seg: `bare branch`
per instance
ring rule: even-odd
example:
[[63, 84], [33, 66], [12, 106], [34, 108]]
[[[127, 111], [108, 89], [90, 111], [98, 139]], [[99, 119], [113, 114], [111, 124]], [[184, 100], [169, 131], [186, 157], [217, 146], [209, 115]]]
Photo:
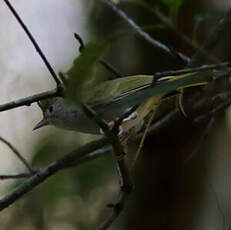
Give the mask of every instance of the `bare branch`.
[[[219, 59], [210, 53], [208, 52], [195, 42], [190, 38], [182, 33], [182, 32], [178, 30], [175, 24], [166, 16], [158, 9], [154, 9], [146, 7], [149, 9], [157, 16], [160, 21], [161, 21], [167, 26], [171, 29], [183, 40], [188, 44], [194, 48], [195, 49], [200, 51], [206, 58], [212, 62], [217, 63], [221, 62], [219, 60]], [[190, 61], [189, 63], [191, 63]]]
[[188, 63], [190, 60], [190, 58], [179, 52], [168, 47], [159, 41], [153, 38], [147, 33], [142, 30], [133, 20], [126, 15], [124, 11], [117, 7], [116, 3], [115, 5], [111, 0], [104, 0], [105, 3], [111, 7], [113, 11], [114, 11], [121, 17], [136, 31], [138, 35], [144, 39], [152, 45], [153, 45], [159, 48], [164, 51], [168, 54], [179, 59], [185, 63]]
[[189, 73], [200, 72], [211, 70], [225, 69], [227, 72], [227, 67], [231, 67], [231, 63], [230, 61], [228, 62], [224, 62], [217, 64], [203, 65], [198, 67], [190, 68], [186, 68], [177, 70], [173, 70], [161, 72], [155, 73], [154, 76], [155, 76], [154, 81], [155, 81], [164, 77], [169, 76], [176, 76], [185, 74]]
[[[119, 215], [121, 212], [127, 197], [132, 191], [133, 187], [130, 170], [129, 170], [125, 157], [125, 153], [122, 146], [120, 142], [119, 135], [118, 137], [119, 129], [117, 128], [113, 129], [115, 128], [110, 129], [110, 128], [92, 109], [85, 105], [83, 105], [84, 112], [85, 112], [88, 117], [96, 122], [101, 128], [109, 139], [109, 140], [112, 145], [115, 158], [117, 164], [118, 174], [120, 179], [120, 183], [121, 189], [119, 199], [116, 205], [113, 205], [113, 210], [111, 214], [102, 225], [99, 229], [102, 230], [107, 229], [115, 220]], [[118, 119], [117, 122], [116, 126], [120, 127], [119, 126], [123, 119]], [[129, 113], [125, 113], [127, 117], [132, 111], [127, 112]], [[123, 118], [125, 118], [124, 115]]]
[[0, 180], [17, 179], [20, 179], [27, 178], [31, 177], [34, 173], [21, 173], [19, 174], [14, 174], [0, 175]]
[[224, 211], [223, 211], [220, 203], [219, 198], [216, 192], [212, 183], [212, 181], [210, 181], [209, 180], [208, 185], [210, 188], [213, 194], [217, 208], [217, 209], [220, 214], [222, 222], [222, 228], [220, 229], [225, 230], [226, 228], [226, 217]]
[[98, 229], [99, 230], [104, 230], [108, 229], [117, 218], [121, 212], [122, 212], [126, 201], [128, 196], [128, 194], [122, 191], [120, 191], [118, 201], [114, 204], [110, 205], [113, 209], [110, 215]]
[[188, 66], [189, 67], [193, 67], [198, 66], [207, 62], [207, 60], [209, 60], [207, 55], [205, 55], [204, 51], [210, 53], [215, 50], [219, 43], [221, 42], [222, 38], [223, 38], [227, 37], [224, 35], [230, 31], [231, 21], [231, 9], [229, 9], [224, 16], [217, 25], [208, 38], [204, 43], [203, 47], [196, 52], [193, 56]]
[[[101, 60], [99, 61], [102, 66], [107, 70], [113, 74], [117, 77], [122, 77], [122, 76], [112, 65], [108, 63], [104, 60]], [[80, 35], [76, 33], [74, 33], [74, 36], [79, 43], [80, 44], [79, 51], [81, 53], [85, 46], [84, 42]], [[111, 79], [115, 79], [115, 77], [111, 77]]]
[[[175, 109], [171, 111], [155, 122], [151, 126], [148, 131], [147, 136], [149, 136], [156, 132], [160, 129], [164, 127], [169, 121], [170, 123], [170, 121], [175, 119], [179, 113], [179, 110], [177, 109]], [[133, 138], [131, 139], [132, 141], [135, 140], [133, 141], [139, 140], [143, 137], [143, 133], [142, 132], [138, 134]]]
[[22, 28], [25, 32], [31, 42], [45, 64], [51, 75], [55, 81], [57, 85], [57, 87], [62, 87], [61, 81], [59, 79], [49, 62], [43, 53], [33, 36], [20, 17], [14, 8], [8, 0], [4, 0], [4, 1], [16, 19]]
[[121, 185], [121, 190], [125, 192], [130, 193], [132, 189], [133, 185], [132, 184], [131, 177], [127, 164], [125, 160], [125, 153], [119, 139], [118, 134], [114, 133], [106, 123], [89, 107], [87, 105], [83, 105], [84, 112], [85, 112], [88, 117], [96, 122], [104, 132], [105, 134], [109, 139], [109, 140], [113, 147], [116, 163], [117, 161]]
[[194, 119], [194, 122], [200, 122], [204, 120], [208, 119], [216, 115], [217, 113], [222, 111], [229, 107], [231, 104], [231, 98], [229, 98], [229, 99], [218, 105], [216, 107], [209, 111], [205, 113], [200, 115]]
[[95, 159], [99, 157], [103, 156], [112, 152], [112, 150], [111, 146], [106, 146], [106, 147], [95, 150], [95, 151], [85, 155], [84, 157], [80, 158], [79, 158], [76, 160], [68, 163], [68, 165], [66, 165], [66, 169], [67, 168], [75, 167], [81, 163], [83, 163], [87, 161]]
[[[56, 161], [51, 163], [47, 167], [43, 168], [37, 170], [35, 174], [21, 184], [12, 191], [10, 192], [0, 200], [0, 211], [6, 208], [22, 197], [25, 194], [32, 190], [38, 185], [42, 183], [44, 181], [49, 177], [55, 174], [60, 170], [68, 168], [74, 161], [76, 166], [77, 165], [89, 159], [89, 157], [86, 157], [88, 154], [96, 150], [101, 148], [109, 143], [109, 142], [108, 138], [101, 138], [100, 140], [94, 141], [81, 147], [78, 149], [68, 154], [67, 154]], [[102, 155], [97, 153], [95, 157], [102, 156]], [[92, 155], [90, 159], [94, 158]]]
[[31, 167], [29, 163], [16, 148], [9, 142], [4, 138], [2, 137], [0, 137], [0, 141], [1, 141], [9, 147], [19, 160], [23, 163], [30, 173], [34, 173], [34, 169]]
[[0, 112], [3, 111], [9, 110], [17, 107], [24, 106], [30, 106], [32, 103], [37, 102], [40, 100], [41, 100], [58, 96], [62, 96], [63, 95], [62, 91], [58, 90], [60, 89], [58, 87], [57, 89], [51, 90], [37, 94], [23, 98], [19, 99], [3, 104], [0, 105]]

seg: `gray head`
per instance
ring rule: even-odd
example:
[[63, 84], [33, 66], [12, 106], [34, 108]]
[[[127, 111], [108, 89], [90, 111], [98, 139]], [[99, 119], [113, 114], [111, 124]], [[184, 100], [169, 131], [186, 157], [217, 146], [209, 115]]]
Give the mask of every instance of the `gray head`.
[[60, 97], [56, 97], [58, 98], [54, 98], [45, 100], [38, 102], [38, 105], [41, 109], [43, 114], [43, 119], [32, 129], [35, 130], [48, 125], [52, 125], [57, 126], [56, 123], [60, 120], [59, 116], [63, 113], [64, 103], [64, 99]]
[[86, 116], [82, 111], [67, 105], [66, 104], [63, 98], [59, 97], [55, 98], [44, 100], [38, 103], [38, 104], [41, 109], [43, 113], [43, 119], [35, 126], [33, 130], [35, 130], [48, 125], [52, 125], [59, 128], [70, 130], [93, 134], [100, 134], [100, 129], [93, 121], [89, 120]]

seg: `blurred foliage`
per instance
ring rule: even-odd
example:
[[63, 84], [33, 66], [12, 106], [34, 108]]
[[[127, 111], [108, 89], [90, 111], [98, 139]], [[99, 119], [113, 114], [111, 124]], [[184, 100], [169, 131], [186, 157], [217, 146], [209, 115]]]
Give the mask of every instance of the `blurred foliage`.
[[122, 0], [119, 2], [122, 2], [133, 3], [145, 8], [145, 9], [150, 10], [150, 9], [154, 11], [155, 8], [159, 8], [163, 5], [165, 5], [166, 6], [169, 13], [169, 17], [173, 20], [176, 18], [179, 12], [180, 8], [182, 5], [184, 1], [182, 0], [162, 0], [159, 2], [157, 1], [155, 2], [143, 0]]
[[[119, 183], [115, 181], [116, 172], [113, 158], [111, 154], [108, 154], [103, 157], [84, 163], [75, 168], [74, 167], [61, 171], [52, 177], [32, 191], [28, 197], [22, 201], [22, 205], [19, 209], [23, 211], [28, 218], [28, 223], [32, 224], [33, 228], [31, 229], [50, 229], [54, 221], [56, 227], [64, 225], [66, 230], [75, 229], [79, 226], [83, 229], [90, 229], [99, 223], [99, 218], [106, 205], [107, 200], [109, 201], [113, 198], [114, 193], [108, 193], [108, 184], [114, 184]], [[78, 140], [79, 135], [65, 135], [68, 133], [60, 131], [46, 137], [39, 142], [33, 154], [32, 165], [35, 167], [44, 167], [64, 154], [78, 148], [78, 145], [82, 145], [81, 137], [79, 141]], [[12, 184], [11, 188], [16, 187], [21, 181], [17, 181]], [[22, 225], [27, 226], [27, 225], [24, 221]]]
[[[72, 68], [67, 72], [68, 78], [67, 90], [66, 92], [67, 98], [71, 99], [73, 101], [77, 104], [79, 104], [82, 99], [82, 94], [97, 83], [102, 80], [99, 75], [96, 75], [97, 67], [99, 64], [99, 60], [101, 59], [109, 44], [109, 42], [108, 41], [104, 41], [98, 42], [92, 41], [85, 45], [80, 54], [74, 61]], [[90, 93], [90, 91], [87, 92]]]
[[134, 3], [144, 7], [146, 7], [146, 1], [144, 0], [121, 0], [118, 2], [125, 2], [130, 3]]
[[[135, 192], [131, 197], [129, 206], [119, 220], [115, 222], [114, 229], [160, 229], [164, 230], [175, 229], [198, 229], [195, 222], [199, 221], [196, 216], [202, 208], [203, 198], [198, 198], [202, 192], [201, 187], [203, 177], [200, 173], [200, 169], [206, 172], [207, 167], [199, 160], [192, 164], [186, 172], [182, 168], [181, 156], [182, 152], [189, 154], [193, 145], [197, 141], [199, 134], [194, 124], [186, 128], [184, 124], [189, 120], [181, 117], [177, 122], [157, 133], [154, 137], [149, 137], [146, 142], [134, 177], [136, 182]], [[32, 191], [5, 212], [10, 215], [1, 222], [7, 221], [7, 225], [1, 229], [11, 229], [46, 230], [61, 229], [70, 230], [79, 229], [83, 230], [95, 229], [108, 214], [107, 204], [113, 202], [119, 187], [113, 157], [109, 155], [85, 163], [75, 168], [71, 168], [58, 173]], [[136, 36], [132, 29], [109, 8], [97, 1], [85, 5], [92, 8], [94, 23], [91, 28], [95, 37], [106, 37], [119, 31], [129, 31], [129, 35], [113, 43], [109, 53], [107, 53], [106, 59], [127, 75], [141, 73], [150, 74], [169, 69], [176, 69], [180, 67], [179, 62], [175, 60]], [[135, 21], [140, 25], [149, 28], [159, 28], [156, 30], [148, 31], [152, 36], [184, 53], [191, 56], [195, 50], [187, 44], [173, 31], [163, 24], [145, 8], [149, 3], [151, 8], [158, 6], [165, 12], [169, 12], [170, 20], [173, 14], [181, 19], [178, 26], [190, 37], [193, 29], [209, 18], [207, 14], [197, 14], [203, 10], [202, 2], [208, 8], [212, 3], [208, 1], [202, 1], [198, 2], [190, 0], [184, 1], [163, 0], [155, 1], [133, 0], [124, 0], [120, 7]], [[94, 85], [98, 82], [106, 79], [105, 75], [97, 74], [99, 66], [98, 62], [108, 49], [109, 45], [106, 40], [102, 42], [92, 42], [88, 43], [74, 62], [72, 67], [67, 73], [70, 77], [67, 93], [75, 102], [79, 102], [79, 89]], [[68, 152], [76, 149], [88, 140], [81, 138], [77, 133], [56, 131], [53, 133], [49, 133], [34, 146], [32, 161], [33, 167], [43, 167]], [[199, 32], [204, 39], [207, 35], [207, 31], [200, 28]], [[17, 181], [11, 186], [15, 186], [21, 181]], [[215, 142], [215, 138], [210, 144]], [[181, 195], [185, 192], [185, 196]]]
[[182, 0], [162, 0], [163, 3], [168, 6], [170, 14], [170, 15], [175, 16], [177, 15], [180, 9], [180, 8], [182, 5], [184, 1]]
[[194, 25], [192, 39], [194, 41], [198, 40], [197, 39], [197, 33], [199, 32], [198, 29], [199, 31], [199, 26], [204, 22], [210, 19], [216, 19], [216, 20], [221, 18], [223, 15], [223, 13], [221, 12], [203, 12], [201, 13], [197, 13], [194, 17]]

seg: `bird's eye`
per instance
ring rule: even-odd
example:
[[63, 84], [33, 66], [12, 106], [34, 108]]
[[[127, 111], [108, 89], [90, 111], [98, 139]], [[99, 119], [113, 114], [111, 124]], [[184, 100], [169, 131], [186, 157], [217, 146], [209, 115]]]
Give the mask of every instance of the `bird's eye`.
[[50, 106], [48, 110], [49, 110], [50, 113], [54, 112], [53, 111], [53, 106]]

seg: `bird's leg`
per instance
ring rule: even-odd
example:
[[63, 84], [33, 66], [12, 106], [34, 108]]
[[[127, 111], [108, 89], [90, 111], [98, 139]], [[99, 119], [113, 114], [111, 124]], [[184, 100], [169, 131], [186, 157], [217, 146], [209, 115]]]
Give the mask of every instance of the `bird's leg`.
[[[111, 129], [114, 125], [115, 123], [115, 121], [111, 120], [113, 121], [110, 121], [107, 123], [109, 127], [110, 125]], [[119, 131], [118, 135], [120, 135], [124, 132], [122, 126], [119, 126]], [[104, 133], [102, 129], [100, 127], [100, 134], [104, 135]]]
[[[122, 123], [126, 121], [133, 120], [137, 118], [138, 114], [135, 110], [134, 112], [133, 112], [127, 117], [122, 120]], [[115, 122], [113, 119], [112, 121], [110, 121], [107, 123], [112, 129], [115, 124]], [[124, 131], [121, 125], [119, 127], [119, 131], [118, 135], [120, 136]], [[100, 129], [100, 134], [104, 135], [104, 133], [102, 129]]]

